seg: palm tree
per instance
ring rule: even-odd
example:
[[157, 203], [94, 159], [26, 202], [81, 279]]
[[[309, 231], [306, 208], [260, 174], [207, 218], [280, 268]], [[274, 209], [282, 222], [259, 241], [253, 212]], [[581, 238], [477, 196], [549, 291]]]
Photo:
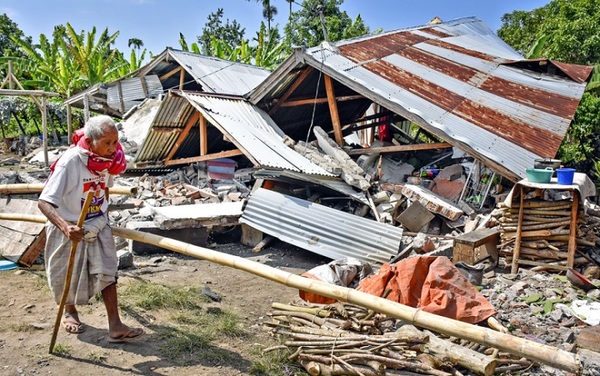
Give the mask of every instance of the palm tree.
[[142, 40], [137, 38], [130, 38], [128, 41], [128, 46], [130, 49], [133, 45], [135, 47], [132, 47], [139, 50], [142, 46], [143, 48], [144, 44]]
[[[271, 4], [270, 0], [256, 0], [258, 3], [259, 1], [262, 3], [263, 9], [262, 13], [263, 17], [267, 22], [267, 32], [270, 33], [271, 27], [271, 21], [273, 21], [275, 16], [279, 13], [276, 7], [271, 5]], [[291, 8], [291, 1], [290, 3], [290, 10]]]

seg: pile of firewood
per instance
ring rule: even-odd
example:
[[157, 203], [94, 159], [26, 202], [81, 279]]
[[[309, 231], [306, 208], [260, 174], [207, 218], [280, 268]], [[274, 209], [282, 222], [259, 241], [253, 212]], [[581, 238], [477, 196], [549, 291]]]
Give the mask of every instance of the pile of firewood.
[[469, 341], [446, 337], [429, 331], [420, 330], [413, 326], [355, 305], [338, 303], [330, 305], [309, 304], [302, 302], [292, 305], [273, 303], [270, 315], [273, 320], [265, 324], [275, 333], [284, 336], [283, 344], [264, 350], [286, 349], [290, 352], [289, 359], [300, 363], [310, 375], [404, 375], [413, 373], [431, 375], [455, 375], [468, 374], [491, 375], [498, 372], [515, 371], [525, 369], [532, 366], [532, 362], [525, 359], [517, 359], [513, 356]]
[[[536, 199], [523, 201], [523, 207], [520, 250], [519, 259], [533, 260], [532, 264], [543, 265], [555, 265], [566, 266], [567, 262], [570, 231], [572, 202], [568, 200], [550, 201]], [[501, 232], [501, 238], [500, 255], [506, 257], [507, 263], [511, 263], [518, 229], [519, 205], [518, 201], [512, 208], [500, 203], [493, 214], [497, 218]], [[579, 209], [577, 224], [576, 241], [578, 246], [595, 246], [595, 228], [593, 224], [598, 222]], [[575, 255], [574, 265], [586, 264], [590, 260], [580, 253]]]

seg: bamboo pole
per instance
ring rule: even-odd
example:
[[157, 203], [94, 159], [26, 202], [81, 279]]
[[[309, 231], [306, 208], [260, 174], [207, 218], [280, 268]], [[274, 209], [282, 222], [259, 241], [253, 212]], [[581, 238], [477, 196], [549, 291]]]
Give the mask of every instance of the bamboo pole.
[[[34, 183], [32, 184], [8, 184], [0, 185], [0, 194], [4, 194], [8, 195], [15, 194], [27, 194], [40, 193], [44, 187], [44, 183]], [[122, 195], [135, 196], [137, 193], [137, 187], [119, 186], [114, 186], [109, 189], [110, 193], [118, 195]]]
[[[78, 242], [72, 240], [66, 273], [63, 290], [56, 318], [49, 348], [49, 353], [52, 354], [56, 340], [66, 302], [69, 292], [74, 266], [75, 258]], [[77, 227], [82, 227], [89, 209], [92, 199], [94, 195], [94, 191], [90, 190], [87, 194], [79, 216], [77, 222]]]
[[[158, 235], [138, 231], [124, 228], [112, 228], [113, 235], [144, 243], [158, 246], [178, 253], [232, 267], [287, 286], [358, 305], [399, 319], [419, 327], [432, 330], [446, 335], [464, 339], [481, 344], [487, 347], [494, 347], [511, 354], [521, 356], [550, 366], [559, 369], [580, 374], [583, 369], [580, 359], [577, 355], [554, 347], [504, 333], [426, 312], [366, 293], [345, 287], [330, 284], [322, 281], [311, 279], [297, 275], [237, 256], [222, 253]], [[45, 216], [37, 216], [40, 223], [45, 223]]]

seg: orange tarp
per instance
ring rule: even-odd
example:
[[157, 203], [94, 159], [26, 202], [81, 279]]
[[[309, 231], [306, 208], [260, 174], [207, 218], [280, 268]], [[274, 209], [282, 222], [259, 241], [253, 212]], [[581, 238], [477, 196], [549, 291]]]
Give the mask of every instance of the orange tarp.
[[393, 266], [384, 263], [378, 274], [369, 276], [360, 283], [357, 289], [381, 297], [388, 288], [390, 290], [387, 299], [428, 312], [474, 324], [485, 320], [495, 314], [496, 310], [460, 272], [447, 257], [421, 256], [404, 259]]

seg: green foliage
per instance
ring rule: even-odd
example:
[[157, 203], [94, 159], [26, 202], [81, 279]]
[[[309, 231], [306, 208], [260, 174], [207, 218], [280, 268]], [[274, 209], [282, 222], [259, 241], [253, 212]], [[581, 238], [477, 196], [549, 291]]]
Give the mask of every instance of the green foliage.
[[573, 64], [595, 64], [600, 62], [600, 0], [553, 0], [545, 6], [529, 12], [517, 11], [502, 16], [502, 25], [498, 31], [498, 35], [506, 42], [518, 51], [527, 56], [527, 52], [542, 38], [546, 39], [538, 54], [550, 59], [554, 59]]
[[261, 26], [256, 36], [255, 40], [257, 44], [253, 51], [253, 64], [273, 71], [286, 57], [284, 42], [280, 39], [278, 30], [276, 28], [270, 30], [266, 29], [264, 23], [261, 22]]
[[219, 40], [223, 41], [225, 45], [234, 47], [242, 44], [243, 38], [246, 30], [235, 20], [230, 23], [229, 19], [227, 19], [224, 25], [222, 20], [224, 12], [222, 8], [218, 8], [216, 12], [209, 14], [208, 19], [203, 28], [202, 33], [198, 38], [198, 44], [203, 54], [210, 55], [211, 44], [213, 39]]
[[[31, 37], [26, 38], [22, 30], [20, 30], [17, 24], [13, 21], [5, 14], [0, 15], [0, 56], [15, 58], [21, 55], [18, 45], [13, 41], [12, 37], [16, 37], [18, 39], [26, 39], [31, 41]], [[5, 77], [6, 73], [5, 66], [0, 62], [0, 69], [2, 69], [2, 77]]]
[[[573, 64], [596, 65], [588, 86], [582, 98], [572, 123], [557, 155], [565, 164], [576, 168], [580, 171], [594, 171], [594, 166], [600, 158], [600, 117], [600, 69], [597, 65], [600, 61], [600, 0], [552, 0], [545, 6], [529, 12], [519, 11], [504, 15], [502, 19], [503, 24], [497, 34], [511, 46], [529, 58], [539, 58], [543, 57]], [[599, 174], [593, 173], [596, 180], [600, 179]]]
[[[564, 164], [576, 166], [579, 171], [592, 171], [595, 161], [600, 159], [600, 118], [598, 115], [600, 112], [600, 97], [588, 90], [584, 94], [568, 132], [559, 149], [559, 155]], [[595, 177], [600, 179], [600, 176]]]
[[529, 51], [539, 38], [539, 27], [546, 18], [547, 11], [545, 7], [541, 7], [530, 12], [522, 11], [515, 11], [502, 16], [502, 25], [498, 31], [498, 36], [520, 53], [524, 55]]
[[59, 343], [58, 343], [54, 346], [53, 351], [53, 353], [56, 355], [60, 355], [65, 356], [70, 354], [73, 349], [72, 346]]
[[323, 13], [328, 40], [332, 42], [364, 35], [369, 33], [369, 29], [364, 23], [359, 14], [354, 21], [345, 11], [340, 11], [340, 6], [344, 0], [303, 0], [300, 10], [291, 13], [288, 24], [285, 27], [285, 37], [288, 48], [295, 46], [300, 46], [313, 47], [325, 40], [325, 36], [320, 16], [321, 12]]

